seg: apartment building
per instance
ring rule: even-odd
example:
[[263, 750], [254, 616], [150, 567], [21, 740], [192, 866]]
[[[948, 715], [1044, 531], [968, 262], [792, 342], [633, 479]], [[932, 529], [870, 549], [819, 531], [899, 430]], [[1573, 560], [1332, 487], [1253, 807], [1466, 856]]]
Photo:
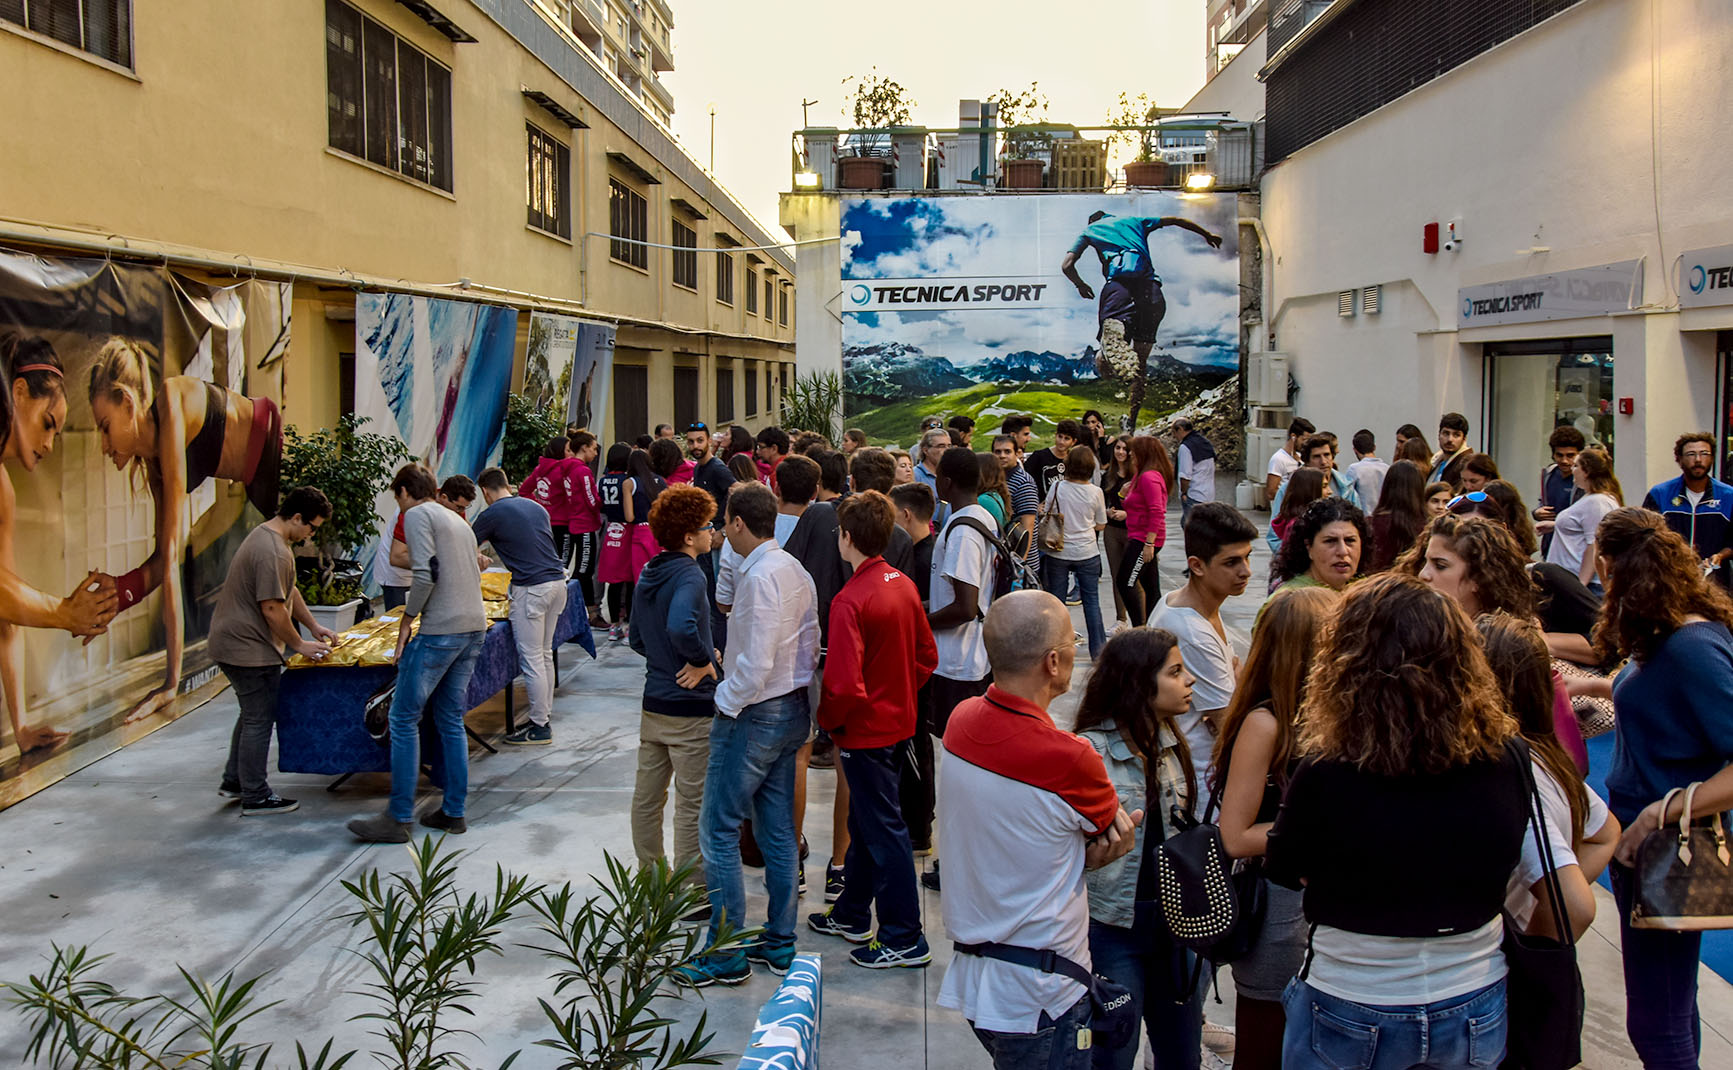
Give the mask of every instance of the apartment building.
[[[615, 439], [700, 419], [757, 426], [774, 420], [793, 375], [793, 257], [673, 140], [664, 123], [674, 104], [654, 75], [671, 67], [671, 12], [661, 0], [342, 0], [242, 5], [228, 0], [0, 0], [0, 92], [21, 103], [0, 135], [0, 246], [168, 265], [211, 281], [251, 276], [293, 283], [293, 317], [283, 388], [287, 423], [327, 427], [352, 403], [357, 292], [401, 292], [582, 316], [616, 325], [613, 395], [600, 406], [600, 432]], [[529, 316], [520, 316], [514, 384], [520, 381]]]

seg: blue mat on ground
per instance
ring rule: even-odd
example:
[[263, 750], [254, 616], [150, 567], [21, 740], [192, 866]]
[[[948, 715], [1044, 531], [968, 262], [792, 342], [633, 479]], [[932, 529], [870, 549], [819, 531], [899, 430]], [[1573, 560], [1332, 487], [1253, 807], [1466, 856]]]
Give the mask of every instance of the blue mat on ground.
[[804, 953], [795, 956], [791, 967], [773, 995], [760, 1011], [747, 1048], [737, 1066], [737, 1070], [816, 1070], [819, 1066], [819, 1048], [822, 1011], [822, 975], [820, 954]]
[[[1733, 982], [1733, 931], [1711, 931], [1703, 933], [1701, 961], [1722, 978]], [[1613, 759], [1615, 732], [1608, 732], [1586, 742], [1590, 763], [1590, 772], [1586, 779], [1589, 786], [1603, 798], [1607, 798], [1605, 778]], [[1598, 883], [1610, 890], [1609, 878], [1604, 873]]]

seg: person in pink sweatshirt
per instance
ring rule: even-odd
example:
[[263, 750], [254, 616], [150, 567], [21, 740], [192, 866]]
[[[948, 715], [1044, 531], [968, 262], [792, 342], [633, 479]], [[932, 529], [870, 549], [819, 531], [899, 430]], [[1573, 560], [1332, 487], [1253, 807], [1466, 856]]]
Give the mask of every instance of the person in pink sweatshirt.
[[1172, 468], [1167, 452], [1158, 438], [1139, 435], [1130, 440], [1130, 453], [1136, 473], [1125, 491], [1122, 505], [1126, 515], [1127, 541], [1125, 554], [1115, 565], [1114, 579], [1132, 622], [1142, 623], [1161, 595], [1156, 556], [1166, 540], [1166, 517]]
[[600, 532], [602, 524], [596, 478], [593, 466], [599, 452], [599, 442], [591, 432], [580, 430], [568, 433], [570, 452], [563, 469], [566, 497], [566, 525], [569, 554], [564, 558], [569, 564], [571, 574], [579, 579], [583, 596], [593, 625], [601, 623], [594, 581], [600, 546]]

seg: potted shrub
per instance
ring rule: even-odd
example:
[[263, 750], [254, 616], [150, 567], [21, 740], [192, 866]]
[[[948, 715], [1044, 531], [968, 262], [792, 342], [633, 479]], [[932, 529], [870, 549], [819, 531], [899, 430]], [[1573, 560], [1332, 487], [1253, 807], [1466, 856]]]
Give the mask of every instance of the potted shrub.
[[334, 510], [317, 534], [312, 565], [299, 575], [297, 584], [313, 615], [322, 625], [339, 631], [354, 624], [363, 600], [361, 583], [364, 569], [349, 556], [364, 547], [379, 532], [376, 503], [400, 465], [411, 458], [397, 437], [359, 430], [369, 417], [344, 415], [335, 426], [304, 435], [292, 427], [286, 428], [282, 467], [283, 487], [313, 486], [326, 493]]
[[1015, 93], [1009, 90], [1001, 90], [989, 99], [997, 106], [998, 122], [1003, 132], [1004, 148], [1001, 158], [1000, 187], [1012, 189], [1034, 189], [1043, 187], [1046, 164], [1045, 157], [1051, 154], [1052, 135], [1044, 126], [1049, 106], [1048, 98], [1038, 90], [1038, 83], [1032, 81], [1027, 90]]
[[1131, 152], [1134, 157], [1124, 165], [1126, 187], [1153, 187], [1167, 185], [1170, 180], [1169, 165], [1155, 153], [1155, 132], [1148, 128], [1160, 118], [1160, 108], [1144, 94], [1129, 98], [1123, 91], [1108, 118], [1108, 126], [1142, 129], [1118, 129], [1108, 139], [1111, 144]]
[[865, 76], [851, 76], [843, 81], [848, 96], [850, 117], [857, 131], [849, 135], [845, 154], [838, 159], [837, 189], [881, 189], [887, 186], [891, 152], [890, 128], [910, 126], [916, 103], [905, 88], [893, 80], [878, 75], [875, 67]]
[[[548, 443], [555, 437], [565, 433], [566, 427], [560, 410], [538, 407], [536, 400], [524, 394], [511, 393], [508, 397], [508, 406], [504, 424], [501, 466], [510, 481], [517, 485], [527, 478], [539, 462]], [[569, 384], [569, 370], [563, 375]]]

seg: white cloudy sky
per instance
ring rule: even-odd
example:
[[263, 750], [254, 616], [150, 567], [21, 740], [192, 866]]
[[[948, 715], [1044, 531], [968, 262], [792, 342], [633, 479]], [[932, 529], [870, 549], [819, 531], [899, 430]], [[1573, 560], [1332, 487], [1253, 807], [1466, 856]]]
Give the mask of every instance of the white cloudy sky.
[[1001, 88], [1022, 89], [1035, 80], [1051, 100], [1050, 121], [1087, 125], [1103, 122], [1119, 94], [1144, 92], [1164, 108], [1183, 105], [1203, 82], [1205, 0], [1104, 0], [1080, 9], [1041, 0], [997, 0], [990, 4], [948, 4], [922, 0], [884, 0], [865, 6], [770, 0], [752, 4], [716, 0], [673, 0], [675, 70], [664, 77], [676, 99], [675, 132], [697, 161], [709, 162], [711, 106], [715, 107], [715, 171], [737, 198], [770, 227], [777, 223], [777, 195], [789, 187], [791, 134], [802, 126], [802, 100], [818, 100], [809, 110], [810, 124], [845, 126], [843, 78], [872, 69], [905, 85], [918, 103], [913, 121], [934, 128], [955, 127], [959, 98], [986, 98]]
[[[1059, 272], [1060, 262], [1092, 212], [1099, 208], [1119, 215], [1182, 216], [1226, 238], [1219, 251], [1188, 230], [1169, 226], [1151, 233], [1148, 245], [1160, 278], [1168, 308], [1158, 334], [1158, 349], [1177, 359], [1202, 365], [1237, 360], [1239, 299], [1234, 196], [1149, 193], [1130, 198], [1121, 196], [1051, 198], [1005, 195], [988, 198], [933, 198], [917, 201], [864, 199], [844, 203], [844, 278], [960, 279], [993, 276], [1043, 276], [1049, 283], [1041, 309], [849, 313], [844, 320], [845, 343], [852, 346], [892, 340], [915, 345], [960, 367], [1024, 349], [1074, 356], [1096, 340], [1096, 301], [1083, 299]], [[1079, 260], [1079, 274], [1099, 293], [1102, 280], [1096, 254], [1087, 250]]]

